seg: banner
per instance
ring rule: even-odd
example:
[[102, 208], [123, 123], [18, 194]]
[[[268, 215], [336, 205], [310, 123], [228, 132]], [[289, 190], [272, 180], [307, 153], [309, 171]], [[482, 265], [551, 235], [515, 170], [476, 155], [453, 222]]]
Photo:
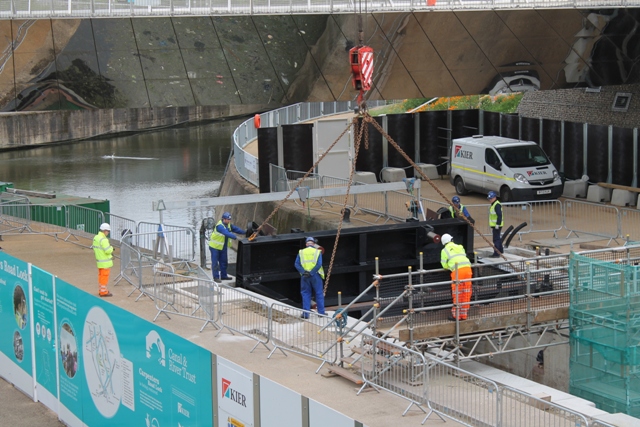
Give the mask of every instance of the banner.
[[28, 282], [28, 264], [5, 253], [0, 251], [0, 323], [2, 327], [0, 331], [0, 375], [33, 398], [31, 327], [32, 323], [32, 308]]
[[105, 301], [78, 289], [58, 279], [56, 283], [60, 349], [60, 402], [78, 419], [82, 419], [87, 426], [137, 425], [149, 427], [179, 426], [183, 427], [212, 426], [212, 405], [211, 352]]
[[54, 275], [31, 265], [31, 273], [33, 293], [33, 319], [35, 332], [34, 339], [34, 349], [36, 372], [36, 381], [39, 386], [37, 399], [51, 409], [57, 412], [58, 408], [57, 380], [58, 376], [57, 353], [58, 331], [56, 327], [54, 307]]
[[252, 427], [254, 423], [253, 374], [249, 371], [221, 357], [217, 357], [217, 385], [218, 407], [218, 427]]

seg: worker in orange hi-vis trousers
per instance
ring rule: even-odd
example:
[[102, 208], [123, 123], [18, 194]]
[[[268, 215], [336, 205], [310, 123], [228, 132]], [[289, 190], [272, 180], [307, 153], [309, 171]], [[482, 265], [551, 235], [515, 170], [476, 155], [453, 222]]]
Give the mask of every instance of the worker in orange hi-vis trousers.
[[101, 297], [111, 297], [112, 293], [108, 291], [108, 284], [110, 269], [113, 265], [112, 256], [114, 249], [111, 245], [108, 236], [110, 232], [110, 225], [106, 223], [101, 224], [99, 233], [94, 237], [92, 247], [94, 251], [98, 269], [99, 295]]
[[[471, 264], [466, 254], [464, 247], [453, 242], [452, 236], [448, 234], [444, 234], [441, 238], [441, 242], [444, 246], [441, 252], [441, 263], [444, 269], [451, 271], [451, 279], [453, 283], [451, 284], [453, 304], [451, 315], [448, 319], [453, 321], [458, 320], [466, 320], [468, 315], [469, 308], [469, 304], [472, 294], [472, 284], [470, 280], [472, 276]], [[459, 313], [457, 313], [457, 306], [459, 303]]]

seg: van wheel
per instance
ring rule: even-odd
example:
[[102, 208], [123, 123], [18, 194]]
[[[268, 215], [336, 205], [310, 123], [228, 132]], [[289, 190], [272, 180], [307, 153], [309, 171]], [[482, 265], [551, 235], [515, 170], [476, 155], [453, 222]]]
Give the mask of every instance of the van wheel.
[[503, 186], [500, 191], [500, 201], [503, 202], [512, 202], [513, 200], [513, 196], [511, 191], [509, 187], [505, 186]]
[[468, 194], [468, 192], [461, 177], [459, 177], [459, 176], [455, 178], [454, 183], [455, 189], [457, 194], [460, 195], [464, 195]]

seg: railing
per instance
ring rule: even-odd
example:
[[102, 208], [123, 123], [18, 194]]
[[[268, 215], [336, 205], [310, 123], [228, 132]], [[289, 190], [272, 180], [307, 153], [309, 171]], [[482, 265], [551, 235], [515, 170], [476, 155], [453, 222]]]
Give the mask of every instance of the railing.
[[365, 6], [349, 0], [298, 0], [284, 1], [262, 0], [85, 0], [57, 0], [42, 2], [35, 2], [28, 0], [5, 0], [0, 3], [0, 18], [7, 19], [43, 18], [122, 17], [137, 16], [141, 17], [166, 16], [251, 15], [277, 14], [354, 13], [361, 8], [370, 12], [399, 12], [445, 10], [484, 10], [526, 8], [582, 8], [605, 7], [628, 7], [639, 6], [636, 1], [622, 1], [601, 0], [596, 3], [579, 0], [536, 0], [532, 1], [520, 0], [468, 0], [463, 2], [456, 0], [438, 0], [433, 6], [422, 0], [367, 1]]

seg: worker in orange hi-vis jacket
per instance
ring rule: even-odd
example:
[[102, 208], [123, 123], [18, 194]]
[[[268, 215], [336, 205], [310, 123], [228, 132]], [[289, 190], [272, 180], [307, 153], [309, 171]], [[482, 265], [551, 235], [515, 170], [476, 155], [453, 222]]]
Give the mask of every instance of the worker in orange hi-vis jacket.
[[101, 297], [111, 297], [112, 293], [108, 291], [108, 284], [110, 269], [113, 265], [112, 254], [114, 250], [110, 243], [108, 236], [110, 232], [110, 225], [106, 223], [101, 224], [99, 233], [94, 237], [92, 247], [94, 251], [98, 269], [99, 295]]
[[[441, 238], [441, 242], [444, 246], [441, 252], [441, 263], [444, 269], [451, 271], [453, 306], [449, 320], [466, 320], [468, 315], [469, 308], [469, 304], [472, 294], [472, 284], [470, 280], [472, 276], [471, 264], [462, 245], [454, 243], [452, 236], [448, 234], [444, 234]], [[459, 307], [459, 313], [456, 312]]]

